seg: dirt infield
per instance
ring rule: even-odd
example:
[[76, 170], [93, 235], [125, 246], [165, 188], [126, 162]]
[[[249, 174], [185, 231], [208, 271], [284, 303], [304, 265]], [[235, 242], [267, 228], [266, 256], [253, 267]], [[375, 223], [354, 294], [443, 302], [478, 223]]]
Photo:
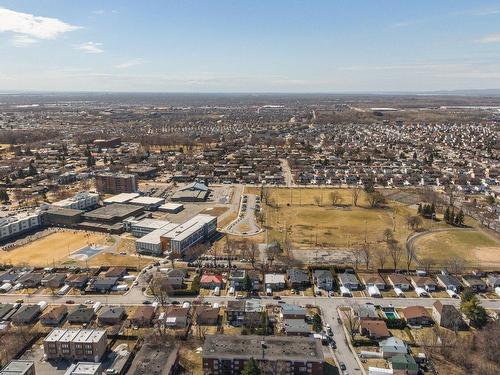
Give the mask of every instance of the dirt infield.
[[61, 231], [56, 232], [10, 251], [0, 251], [0, 263], [16, 265], [43, 266], [50, 266], [59, 264], [75, 251], [91, 244], [106, 245], [106, 236], [99, 233], [93, 233], [81, 231]]

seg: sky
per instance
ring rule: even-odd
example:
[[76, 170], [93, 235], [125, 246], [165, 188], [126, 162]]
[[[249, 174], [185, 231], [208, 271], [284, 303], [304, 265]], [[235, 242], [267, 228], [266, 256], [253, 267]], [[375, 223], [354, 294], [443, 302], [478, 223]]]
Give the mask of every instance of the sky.
[[500, 1], [424, 0], [415, 1], [397, 0], [142, 0], [0, 0], [0, 91], [218, 92], [379, 92], [394, 91], [417, 92], [422, 91], [500, 88]]

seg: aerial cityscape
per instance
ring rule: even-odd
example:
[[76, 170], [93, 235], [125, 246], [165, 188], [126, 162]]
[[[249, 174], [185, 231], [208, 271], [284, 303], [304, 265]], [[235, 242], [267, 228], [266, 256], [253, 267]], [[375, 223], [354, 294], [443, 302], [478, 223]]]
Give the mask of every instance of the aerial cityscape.
[[408, 2], [402, 0], [337, 2], [323, 0], [229, 1], [111, 1], [0, 0], [0, 375], [100, 375], [104, 374], [157, 375], [500, 375], [500, 5], [496, 1]]

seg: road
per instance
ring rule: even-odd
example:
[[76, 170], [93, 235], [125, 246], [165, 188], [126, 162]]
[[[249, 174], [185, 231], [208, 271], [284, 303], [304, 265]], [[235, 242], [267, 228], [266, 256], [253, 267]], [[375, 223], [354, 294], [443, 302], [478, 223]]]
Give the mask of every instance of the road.
[[283, 177], [284, 175], [285, 186], [290, 187], [293, 185], [293, 177], [288, 161], [285, 159], [279, 159], [281, 166]]
[[257, 223], [257, 221], [255, 213], [255, 209], [257, 196], [253, 194], [247, 194], [242, 197], [246, 197], [246, 201], [242, 198], [240, 207], [237, 219], [227, 226], [226, 230], [225, 228], [226, 233], [242, 236], [249, 236], [257, 234], [263, 231], [262, 230]]

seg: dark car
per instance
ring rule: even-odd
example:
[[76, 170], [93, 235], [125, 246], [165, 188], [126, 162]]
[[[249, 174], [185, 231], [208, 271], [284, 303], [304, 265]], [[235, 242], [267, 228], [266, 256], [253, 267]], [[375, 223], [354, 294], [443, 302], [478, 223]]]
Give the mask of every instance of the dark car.
[[340, 362], [339, 365], [341, 370], [344, 371], [346, 370], [346, 365], [342, 362]]
[[331, 340], [329, 344], [332, 349], [337, 349], [336, 342], [333, 340]]
[[279, 296], [274, 296], [273, 299], [276, 300], [281, 300], [281, 297]]
[[66, 304], [73, 304], [76, 303], [72, 300], [68, 300], [67, 299]]
[[151, 301], [147, 300], [144, 300], [142, 303], [142, 304], [147, 305], [151, 304]]

